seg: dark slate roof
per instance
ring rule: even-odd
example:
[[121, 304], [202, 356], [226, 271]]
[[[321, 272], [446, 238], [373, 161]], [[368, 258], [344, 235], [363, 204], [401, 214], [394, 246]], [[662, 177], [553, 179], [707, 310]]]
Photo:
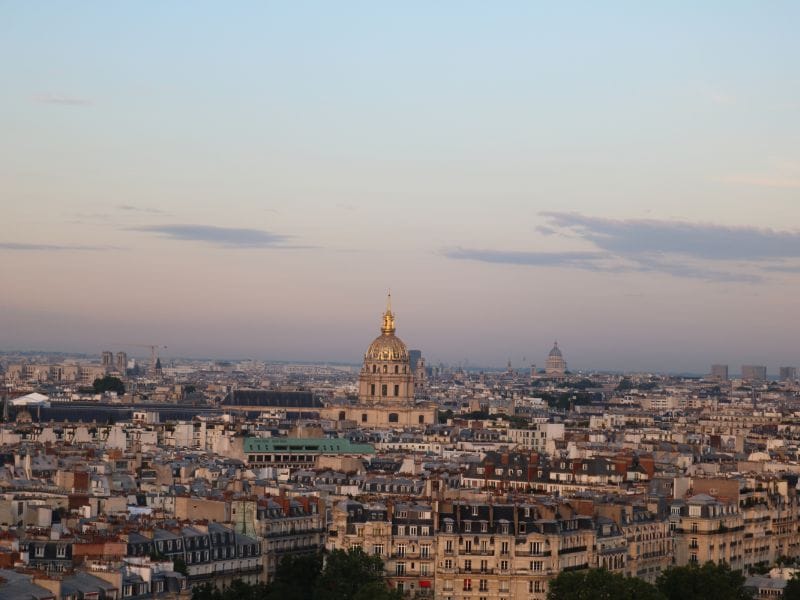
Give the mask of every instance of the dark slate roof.
[[324, 406], [319, 399], [314, 397], [313, 393], [309, 391], [287, 391], [265, 390], [236, 390], [225, 397], [221, 404], [223, 406], [256, 406], [286, 408], [321, 408]]

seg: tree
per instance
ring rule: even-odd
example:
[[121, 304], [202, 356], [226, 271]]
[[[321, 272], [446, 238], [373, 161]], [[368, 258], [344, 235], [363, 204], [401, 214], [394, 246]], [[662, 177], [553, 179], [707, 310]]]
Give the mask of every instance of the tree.
[[186, 563], [182, 557], [176, 557], [173, 562], [173, 569], [174, 571], [188, 577], [188, 572]]
[[578, 571], [562, 572], [550, 582], [547, 600], [665, 600], [663, 595], [652, 585], [640, 579], [625, 576], [602, 569], [591, 569]]
[[379, 556], [369, 556], [359, 549], [353, 549], [347, 552], [340, 550], [334, 550], [328, 556], [323, 570], [315, 586], [313, 600], [399, 600], [403, 595], [399, 592], [388, 588], [383, 571], [383, 562]]
[[116, 392], [117, 394], [121, 395], [125, 393], [125, 387], [123, 381], [116, 377], [107, 375], [102, 378], [96, 378], [93, 383], [93, 391], [96, 393], [104, 393], [108, 391]]
[[267, 587], [265, 600], [313, 600], [315, 587], [322, 571], [322, 554], [315, 554], [308, 556], [285, 556], [278, 565], [274, 579]]
[[783, 600], [800, 600], [800, 572], [795, 572], [791, 579], [789, 579], [783, 593]]
[[667, 600], [748, 600], [753, 596], [744, 588], [745, 578], [740, 571], [732, 571], [729, 565], [708, 562], [701, 566], [694, 564], [682, 567], [672, 567], [663, 572], [657, 580], [657, 587], [663, 593]]

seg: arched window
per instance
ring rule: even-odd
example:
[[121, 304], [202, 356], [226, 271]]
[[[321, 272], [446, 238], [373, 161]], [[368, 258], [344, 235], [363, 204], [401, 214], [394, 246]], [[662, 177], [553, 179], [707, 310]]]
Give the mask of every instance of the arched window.
[[377, 365], [373, 364], [372, 367], [372, 372], [375, 373], [377, 372]]
[[396, 364], [394, 370], [395, 374], [398, 374], [399, 372], [399, 366], [397, 365]]
[[397, 413], [390, 413], [388, 419], [390, 423], [398, 423], [399, 421], [399, 417]]
[[388, 367], [387, 365], [383, 365], [383, 373], [387, 373], [388, 371]]

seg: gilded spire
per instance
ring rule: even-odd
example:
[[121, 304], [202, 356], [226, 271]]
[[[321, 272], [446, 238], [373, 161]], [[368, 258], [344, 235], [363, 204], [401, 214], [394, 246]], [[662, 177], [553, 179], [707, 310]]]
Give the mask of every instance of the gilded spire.
[[381, 330], [384, 335], [393, 335], [395, 331], [395, 325], [394, 316], [391, 309], [391, 292], [389, 291], [387, 298], [387, 305], [386, 310], [383, 316], [383, 320]]

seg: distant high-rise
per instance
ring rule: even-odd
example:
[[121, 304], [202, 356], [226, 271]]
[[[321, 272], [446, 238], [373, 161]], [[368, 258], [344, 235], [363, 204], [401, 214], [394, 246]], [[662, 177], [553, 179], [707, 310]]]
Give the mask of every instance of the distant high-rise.
[[711, 366], [711, 378], [723, 381], [727, 381], [729, 378], [729, 372], [728, 365], [715, 364]]
[[409, 355], [409, 366], [412, 373], [416, 372], [418, 363], [422, 356], [421, 350], [416, 349], [412, 349], [408, 351]]
[[564, 375], [567, 369], [567, 364], [559, 347], [557, 342], [555, 342], [553, 347], [549, 354], [545, 364], [545, 371], [547, 376], [552, 376], [559, 377]]
[[110, 351], [103, 351], [101, 355], [101, 363], [103, 367], [110, 368], [114, 367], [113, 357], [113, 353]]
[[793, 381], [797, 379], [797, 368], [795, 367], [784, 366], [779, 368], [779, 379], [782, 381]]
[[743, 380], [754, 381], [766, 381], [767, 377], [767, 371], [766, 366], [756, 365], [742, 365], [741, 370], [741, 376]]
[[125, 374], [127, 370], [128, 359], [126, 353], [121, 351], [116, 353], [116, 370], [121, 373]]

